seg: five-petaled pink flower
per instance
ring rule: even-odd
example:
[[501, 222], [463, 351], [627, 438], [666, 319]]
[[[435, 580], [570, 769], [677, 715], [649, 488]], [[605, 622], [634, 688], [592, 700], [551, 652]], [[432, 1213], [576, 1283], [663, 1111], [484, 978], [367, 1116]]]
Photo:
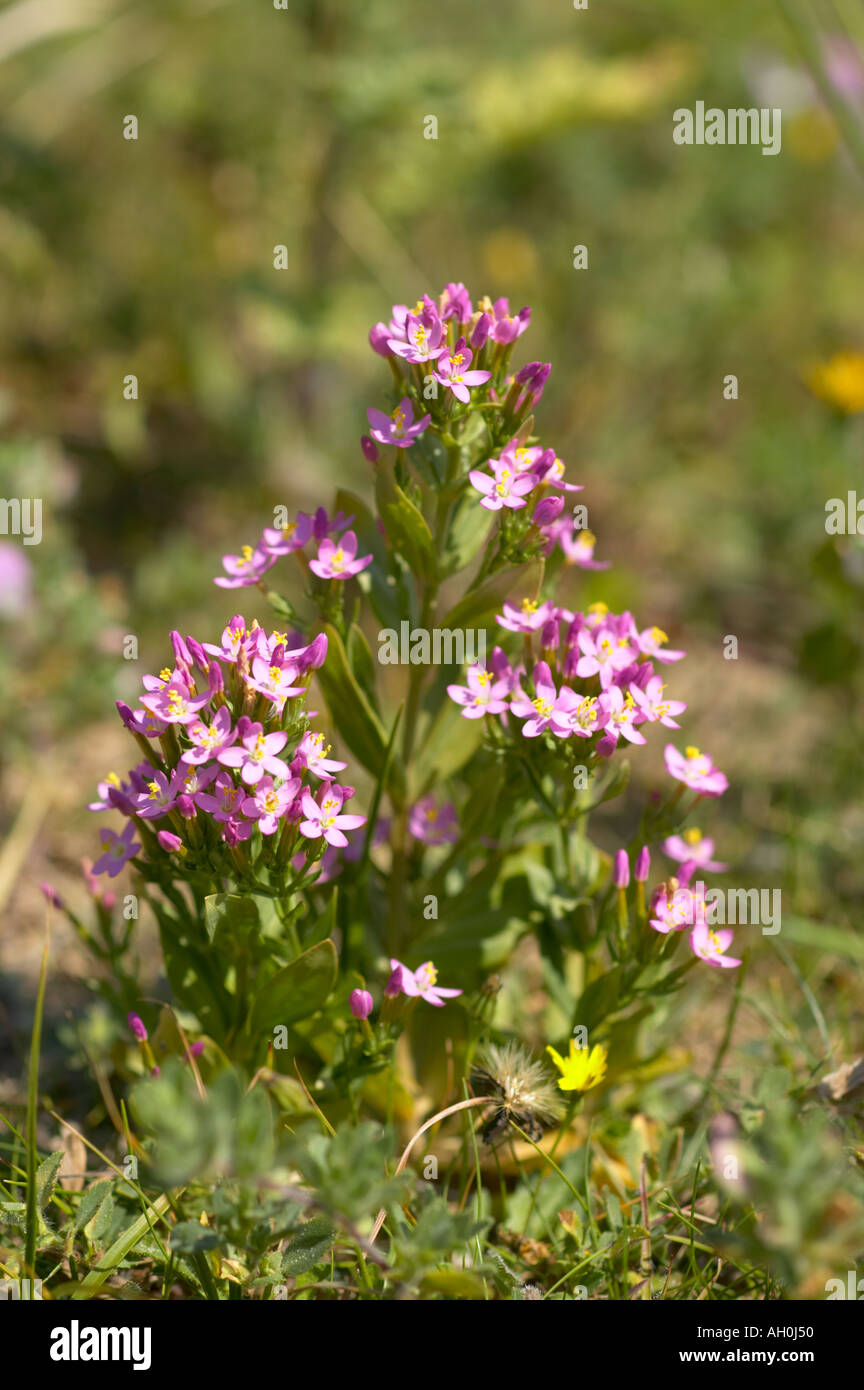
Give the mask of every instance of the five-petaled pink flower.
[[439, 806], [432, 795], [427, 795], [417, 802], [411, 809], [409, 820], [409, 832], [416, 839], [430, 846], [439, 846], [446, 843], [454, 843], [458, 837], [458, 822], [455, 809], [451, 803], [445, 803]]
[[431, 960], [421, 964], [416, 971], [412, 971], [396, 959], [391, 959], [391, 975], [384, 993], [389, 997], [394, 997], [401, 993], [411, 997], [419, 997], [437, 1007], [443, 1007], [447, 999], [461, 995], [462, 990], [442, 987], [437, 984], [437, 971]]
[[276, 555], [270, 553], [260, 541], [255, 548], [247, 545], [242, 547], [240, 554], [226, 554], [222, 562], [227, 575], [214, 578], [214, 582], [217, 586], [228, 589], [250, 586], [258, 583], [260, 579], [276, 562]]
[[329, 781], [323, 785], [319, 793], [319, 801], [315, 800], [308, 790], [304, 790], [301, 800], [302, 809], [306, 819], [300, 822], [300, 833], [309, 839], [324, 838], [328, 844], [342, 848], [349, 843], [343, 831], [356, 829], [366, 823], [366, 817], [358, 814], [342, 814], [341, 809], [345, 796], [345, 789]]
[[141, 843], [134, 840], [135, 826], [130, 819], [119, 836], [111, 828], [103, 827], [99, 833], [103, 852], [93, 865], [92, 874], [97, 875], [106, 873], [112, 878], [117, 876], [127, 861], [134, 857], [141, 848]]
[[517, 510], [526, 506], [525, 497], [536, 487], [536, 480], [533, 473], [516, 474], [510, 468], [502, 467], [492, 476], [475, 469], [469, 472], [469, 478], [474, 488], [482, 494], [481, 506], [488, 510], [500, 510], [504, 507]]
[[257, 784], [254, 796], [245, 798], [241, 806], [242, 814], [257, 821], [263, 835], [272, 835], [277, 830], [279, 821], [299, 791], [301, 783], [299, 778], [292, 778], [276, 788], [272, 777], [263, 777]]
[[399, 448], [408, 448], [427, 428], [431, 418], [429, 413], [415, 422], [413, 404], [408, 396], [404, 396], [390, 416], [374, 408], [368, 408], [367, 413], [372, 438], [385, 445], [392, 445]]
[[715, 767], [710, 756], [702, 753], [696, 747], [688, 746], [683, 754], [670, 743], [666, 745], [664, 752], [666, 766], [668, 773], [689, 788], [701, 794], [714, 797], [722, 795], [728, 787], [728, 781], [725, 775]]
[[447, 389], [451, 390], [454, 396], [463, 403], [470, 403], [470, 387], [481, 385], [490, 379], [492, 373], [487, 370], [470, 370], [473, 353], [467, 346], [464, 338], [460, 338], [453, 350], [440, 355], [436, 362], [435, 380]]
[[729, 957], [725, 954], [732, 942], [734, 934], [731, 929], [713, 929], [703, 918], [695, 923], [689, 937], [690, 946], [696, 956], [712, 966], [723, 968], [735, 968], [741, 964], [741, 959]]
[[371, 553], [365, 557], [357, 558], [357, 537], [353, 531], [346, 531], [338, 545], [328, 536], [320, 542], [317, 558], [309, 561], [309, 567], [319, 578], [343, 580], [357, 574], [366, 568], [372, 561], [373, 557]]
[[241, 778], [248, 785], [253, 786], [259, 782], [266, 772], [274, 776], [287, 778], [289, 774], [288, 765], [276, 756], [285, 746], [288, 736], [285, 731], [276, 731], [265, 735], [261, 723], [252, 723], [238, 745], [224, 749], [218, 755], [217, 761], [224, 766], [240, 769]]
[[454, 684], [448, 685], [447, 692], [451, 699], [463, 707], [462, 712], [463, 717], [471, 719], [479, 718], [488, 713], [493, 714], [500, 713], [507, 709], [507, 701], [504, 697], [509, 693], [510, 683], [505, 677], [496, 678], [494, 672], [486, 669], [478, 663], [471, 666], [467, 672], [467, 686], [461, 686]]

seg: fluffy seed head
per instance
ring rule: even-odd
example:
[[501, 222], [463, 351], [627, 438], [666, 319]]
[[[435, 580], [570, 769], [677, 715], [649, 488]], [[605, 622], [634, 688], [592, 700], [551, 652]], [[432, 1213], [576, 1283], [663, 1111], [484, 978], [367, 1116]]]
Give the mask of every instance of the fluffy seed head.
[[563, 1114], [563, 1105], [543, 1063], [534, 1060], [526, 1048], [518, 1043], [511, 1041], [504, 1044], [488, 1044], [479, 1054], [471, 1079], [476, 1093], [488, 1095], [497, 1102], [494, 1113], [481, 1132], [484, 1141], [491, 1144], [503, 1136], [512, 1121], [536, 1142], [542, 1135], [543, 1128], [555, 1122]]

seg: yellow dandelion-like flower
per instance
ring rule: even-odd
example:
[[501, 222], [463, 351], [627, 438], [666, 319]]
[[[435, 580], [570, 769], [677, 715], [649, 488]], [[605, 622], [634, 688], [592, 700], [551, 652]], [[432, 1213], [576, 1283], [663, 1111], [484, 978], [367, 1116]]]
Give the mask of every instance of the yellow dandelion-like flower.
[[804, 380], [813, 394], [843, 414], [855, 414], [864, 411], [864, 354], [851, 351], [841, 351], [834, 354], [829, 360], [815, 365], [804, 376]]
[[604, 1047], [598, 1044], [591, 1048], [577, 1048], [574, 1038], [570, 1038], [568, 1056], [564, 1059], [552, 1046], [547, 1046], [546, 1050], [552, 1058], [555, 1065], [561, 1073], [558, 1083], [559, 1088], [564, 1091], [586, 1091], [598, 1085], [605, 1077], [608, 1053]]

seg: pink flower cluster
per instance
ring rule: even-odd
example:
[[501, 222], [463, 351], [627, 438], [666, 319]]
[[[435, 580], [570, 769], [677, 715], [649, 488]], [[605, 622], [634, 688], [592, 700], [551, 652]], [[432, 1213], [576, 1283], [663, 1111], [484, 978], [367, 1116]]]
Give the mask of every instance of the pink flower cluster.
[[354, 518], [340, 511], [331, 518], [324, 507], [319, 507], [313, 516], [300, 510], [294, 520], [281, 527], [266, 528], [255, 546], [244, 546], [239, 554], [226, 554], [223, 558], [224, 576], [215, 577], [214, 584], [227, 589], [246, 587], [258, 584], [279, 558], [301, 551], [310, 541], [317, 549], [316, 557], [308, 561], [309, 569], [320, 579], [343, 581], [361, 572], [372, 562], [372, 555], [357, 557], [358, 542], [356, 534], [349, 528]]
[[148, 756], [121, 779], [113, 773], [100, 784], [91, 811], [118, 810], [129, 819], [120, 835], [107, 827], [100, 831], [103, 852], [92, 872], [115, 877], [146, 841], [148, 852], [190, 853], [204, 865], [215, 867], [220, 843], [234, 850], [259, 832], [263, 838], [280, 834], [287, 851], [298, 835], [340, 849], [349, 844], [344, 832], [361, 827], [366, 817], [344, 811], [354, 789], [337, 785], [333, 776], [347, 765], [330, 757], [324, 735], [308, 730], [302, 708], [311, 675], [326, 659], [327, 639], [322, 633], [309, 644], [292, 645], [286, 633], [269, 633], [237, 614], [227, 625], [218, 644], [203, 644], [173, 631], [174, 665], [144, 678], [140, 709], [117, 702], [121, 718]]
[[672, 877], [657, 888], [652, 896], [649, 912], [650, 926], [662, 934], [689, 929], [690, 948], [698, 958], [717, 968], [736, 968], [742, 960], [726, 955], [735, 935], [731, 929], [714, 927], [710, 920], [712, 908], [706, 901], [705, 884], [701, 881], [691, 886], [691, 878], [697, 865], [691, 860], [684, 864], [677, 877]]
[[[594, 604], [585, 612], [572, 612], [549, 601], [539, 602], [526, 598], [520, 603], [506, 602], [496, 620], [504, 630], [523, 635], [528, 652], [536, 636], [540, 653], [532, 668], [529, 683], [525, 664], [512, 665], [500, 646], [494, 649], [488, 664], [469, 667], [466, 685], [449, 685], [447, 694], [462, 707], [463, 716], [473, 720], [494, 713], [506, 724], [512, 716], [521, 721], [523, 737], [536, 739], [545, 733], [557, 739], [576, 737], [593, 741], [591, 750], [601, 757], [610, 757], [622, 739], [635, 744], [645, 744], [644, 725], [657, 722], [672, 730], [680, 727], [675, 717], [687, 707], [683, 702], [668, 698], [662, 676], [655, 671], [654, 662], [664, 665], [679, 661], [685, 653], [666, 648], [667, 636], [656, 626], [640, 630], [629, 611], [616, 616], [603, 604]], [[727, 788], [726, 778], [700, 750], [689, 747], [683, 755], [670, 743], [666, 749], [666, 764], [669, 774], [700, 795], [718, 796]]]

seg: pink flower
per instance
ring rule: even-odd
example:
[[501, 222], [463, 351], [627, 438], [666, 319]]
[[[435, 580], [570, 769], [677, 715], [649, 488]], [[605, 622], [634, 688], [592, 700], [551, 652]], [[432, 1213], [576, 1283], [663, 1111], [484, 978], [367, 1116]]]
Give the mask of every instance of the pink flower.
[[222, 636], [221, 646], [207, 643], [203, 644], [204, 651], [231, 663], [236, 662], [241, 648], [249, 636], [245, 625], [245, 621], [242, 615], [234, 615], [223, 631]]
[[630, 692], [625, 695], [618, 686], [612, 686], [598, 699], [598, 718], [604, 731], [604, 737], [598, 745], [597, 752], [602, 756], [606, 756], [616, 747], [621, 734], [633, 744], [646, 744], [646, 739], [634, 726], [634, 721], [641, 718], [641, 712]]
[[689, 937], [691, 948], [696, 956], [713, 966], [723, 968], [734, 968], [742, 964], [740, 959], [728, 957], [725, 953], [731, 944], [735, 933], [730, 929], [713, 929], [703, 920], [698, 920], [694, 926]]
[[162, 830], [157, 833], [157, 840], [159, 845], [165, 852], [172, 853], [177, 851], [182, 848], [182, 839], [174, 833]]
[[294, 521], [289, 522], [282, 528], [265, 528], [260, 546], [271, 555], [278, 556], [289, 555], [302, 548], [312, 535], [313, 523], [312, 517], [300, 511]]
[[686, 703], [679, 701], [672, 701], [661, 698], [665, 687], [660, 676], [653, 676], [648, 682], [644, 689], [631, 682], [630, 691], [638, 706], [643, 719], [649, 722], [658, 721], [666, 727], [676, 729], [680, 726], [673, 717], [686, 709]]
[[232, 729], [230, 711], [226, 705], [220, 707], [209, 726], [199, 720], [187, 725], [186, 731], [194, 747], [184, 751], [183, 761], [191, 766], [203, 764], [216, 757], [235, 742], [237, 735], [236, 729]]
[[272, 777], [263, 777], [257, 784], [254, 797], [248, 797], [242, 802], [241, 809], [244, 815], [257, 821], [263, 835], [272, 835], [277, 830], [279, 821], [286, 811], [299, 790], [301, 783], [299, 777], [291, 778], [277, 789], [274, 785]]
[[495, 617], [501, 627], [514, 632], [531, 633], [540, 629], [554, 613], [555, 607], [551, 601], [540, 603], [525, 597], [518, 607], [512, 601], [505, 601], [503, 605], [504, 613]]
[[626, 638], [617, 636], [612, 627], [604, 626], [592, 632], [585, 628], [581, 629], [578, 635], [578, 645], [583, 654], [576, 667], [576, 674], [582, 679], [599, 674], [602, 688], [606, 691], [614, 683], [615, 675], [633, 662], [634, 652]]
[[116, 707], [126, 728], [131, 732], [151, 739], [156, 738], [165, 731], [166, 723], [152, 714], [148, 710], [140, 709], [133, 712], [129, 707], [121, 701], [115, 701]]
[[343, 848], [349, 843], [343, 831], [356, 829], [366, 823], [366, 817], [355, 814], [341, 814], [341, 807], [346, 797], [345, 789], [329, 781], [323, 784], [319, 792], [319, 801], [315, 800], [308, 790], [304, 790], [301, 800], [302, 809], [307, 819], [300, 822], [300, 833], [311, 840], [323, 836], [329, 845]]
[[667, 635], [657, 626], [645, 629], [639, 633], [635, 640], [638, 648], [643, 654], [663, 663], [675, 662], [683, 658], [686, 653], [682, 650], [664, 650], [663, 646], [668, 640]]
[[525, 306], [515, 315], [510, 315], [508, 299], [501, 297], [492, 304], [486, 299], [482, 301], [480, 306], [494, 320], [490, 335], [494, 342], [509, 343], [515, 341], [528, 327], [531, 315], [530, 306]]
[[[394, 337], [387, 340], [387, 345], [393, 353], [411, 362], [423, 362], [436, 359], [447, 349], [442, 343], [443, 327], [435, 307], [429, 300], [427, 305], [417, 306], [420, 312], [407, 312], [405, 317], [402, 337]], [[397, 314], [394, 307], [394, 320]]]
[[566, 685], [562, 687], [559, 695], [552, 681], [549, 667], [546, 662], [538, 662], [533, 669], [532, 680], [535, 690], [535, 698], [530, 698], [521, 689], [516, 691], [511, 702], [512, 713], [525, 721], [522, 730], [524, 736], [530, 738], [537, 737], [547, 730], [560, 737], [569, 737], [573, 730], [570, 720], [571, 713], [580, 704], [580, 699]]
[[338, 546], [328, 537], [320, 542], [317, 559], [309, 561], [309, 567], [319, 578], [343, 580], [364, 570], [373, 561], [372, 553], [359, 559], [356, 558], [357, 538], [353, 531], [347, 531]]
[[410, 447], [416, 438], [424, 432], [428, 426], [431, 417], [428, 413], [415, 423], [413, 405], [409, 397], [404, 396], [390, 417], [375, 408], [368, 408], [367, 413], [372, 438], [380, 443], [401, 448]]
[[494, 714], [503, 712], [507, 707], [506, 696], [511, 688], [507, 678], [496, 678], [494, 673], [479, 664], [474, 664], [467, 670], [467, 686], [451, 685], [447, 686], [447, 692], [451, 699], [463, 707], [462, 712], [463, 717], [471, 719], [479, 718], [488, 713]]
[[260, 646], [257, 654], [252, 658], [249, 685], [254, 689], [267, 696], [278, 710], [282, 710], [286, 699], [306, 694], [306, 686], [293, 684], [299, 675], [299, 667], [296, 656], [292, 659], [280, 643], [271, 654], [267, 652], [266, 641], [264, 638], [265, 646], [263, 653]]
[[573, 564], [580, 568], [592, 570], [600, 570], [609, 568], [609, 562], [600, 562], [593, 559], [596, 542], [596, 537], [589, 529], [575, 529], [571, 518], [563, 517], [551, 525], [545, 532], [549, 539], [546, 551], [548, 555], [558, 543], [568, 564]]
[[304, 736], [297, 748], [292, 766], [296, 770], [303, 768], [320, 779], [330, 779], [333, 773], [342, 770], [348, 765], [344, 762], [327, 758], [331, 749], [329, 744], [325, 746], [325, 737], [323, 733], [309, 731]]
[[566, 492], [574, 492], [584, 490], [582, 485], [573, 484], [564, 481], [565, 464], [550, 448], [543, 453], [535, 468], [535, 473], [538, 479], [545, 486], [557, 487]]
[[414, 973], [396, 959], [391, 959], [392, 972], [385, 993], [391, 998], [401, 993], [411, 997], [420, 997], [436, 1007], [443, 1007], [447, 998], [459, 996], [463, 990], [443, 988], [437, 985], [437, 971], [431, 961], [425, 962]]
[[681, 835], [672, 835], [662, 842], [662, 848], [669, 857], [680, 863], [690, 863], [699, 868], [711, 872], [725, 872], [729, 865], [713, 860], [714, 846], [713, 839], [702, 836], [700, 831], [694, 827], [687, 830]]
[[482, 494], [481, 506], [488, 510], [501, 510], [504, 506], [513, 509], [526, 507], [525, 496], [533, 490], [537, 483], [532, 473], [517, 475], [510, 469], [503, 466], [493, 477], [476, 469], [469, 472], [469, 478], [474, 488]]
[[473, 355], [462, 336], [450, 353], [446, 351], [437, 358], [437, 369], [434, 374], [437, 382], [453, 392], [454, 396], [463, 403], [470, 403], [470, 392], [468, 388], [485, 383], [491, 376], [491, 372], [484, 370], [469, 370]]
[[196, 799], [198, 806], [214, 816], [215, 821], [227, 823], [238, 813], [241, 801], [245, 796], [245, 789], [236, 787], [228, 773], [220, 770], [213, 783], [212, 791], [199, 794]]
[[173, 680], [159, 691], [141, 697], [141, 704], [159, 719], [167, 723], [188, 724], [194, 720], [199, 711], [209, 703], [211, 698], [210, 691], [193, 697], [185, 683]]
[[276, 556], [268, 551], [260, 541], [257, 547], [243, 546], [239, 555], [231, 554], [224, 555], [222, 561], [227, 577], [221, 576], [215, 578], [214, 583], [221, 588], [231, 589], [253, 585], [276, 563]]
[[289, 766], [275, 755], [286, 745], [288, 734], [284, 731], [278, 731], [265, 735], [261, 723], [252, 723], [241, 740], [240, 746], [230, 747], [219, 752], [217, 761], [224, 766], [241, 769], [241, 779], [248, 785], [253, 786], [258, 783], [266, 772], [278, 777], [288, 778]]
[[454, 843], [458, 837], [458, 822], [455, 809], [451, 803], [445, 803], [439, 806], [432, 795], [427, 795], [415, 804], [411, 809], [409, 820], [409, 832], [416, 839], [430, 846], [439, 846], [446, 843]]
[[650, 924], [653, 929], [664, 934], [685, 929], [704, 917], [704, 900], [676, 878], [672, 877], [657, 888], [652, 896], [649, 911]]
[[7, 617], [19, 616], [31, 605], [33, 567], [21, 546], [3, 540], [0, 544], [0, 615]]
[[666, 745], [664, 752], [667, 771], [674, 778], [681, 781], [689, 788], [703, 795], [714, 796], [721, 796], [728, 787], [728, 781], [725, 775], [715, 767], [710, 756], [703, 754], [696, 747], [688, 746], [683, 755], [671, 743]]
[[145, 785], [145, 790], [130, 798], [136, 814], [146, 819], [155, 819], [161, 817], [174, 806], [178, 793], [173, 773], [170, 780], [162, 771], [154, 771], [151, 779]]
[[141, 848], [141, 843], [134, 840], [135, 827], [130, 819], [120, 836], [109, 828], [103, 827], [99, 832], [103, 853], [95, 863], [92, 872], [95, 876], [106, 872], [112, 878], [117, 876], [127, 861], [134, 857]]

